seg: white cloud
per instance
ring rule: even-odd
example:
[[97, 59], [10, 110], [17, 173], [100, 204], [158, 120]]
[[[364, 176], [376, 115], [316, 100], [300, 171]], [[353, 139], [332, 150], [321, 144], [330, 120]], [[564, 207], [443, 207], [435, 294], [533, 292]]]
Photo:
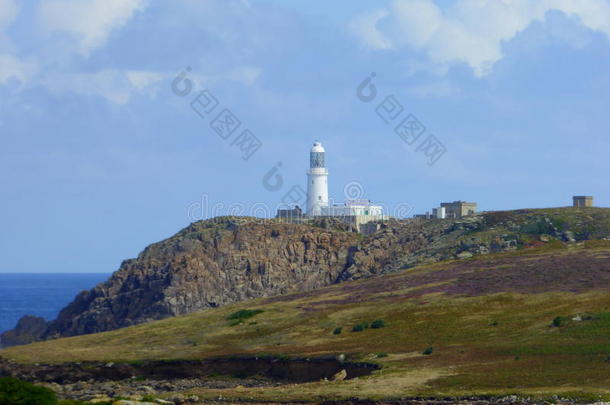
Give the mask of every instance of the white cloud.
[[349, 24], [349, 29], [356, 35], [362, 38], [365, 45], [375, 49], [389, 49], [391, 46], [391, 42], [378, 30], [377, 23], [389, 15], [388, 11], [384, 9], [374, 11], [365, 13], [359, 16]]
[[[230, 82], [239, 83], [245, 86], [252, 86], [256, 83], [262, 72], [261, 68], [249, 65], [240, 66], [217, 73], [202, 73], [190, 72], [189, 77], [193, 82], [196, 88], [220, 87], [223, 82]], [[165, 75], [168, 77], [174, 78], [176, 74], [174, 73]]]
[[440, 29], [443, 22], [443, 17], [439, 8], [432, 2], [428, 0], [412, 0], [407, 2], [395, 1], [392, 8], [392, 15], [401, 23], [394, 26], [396, 35], [400, 35], [398, 40], [403, 41], [412, 46], [418, 48], [424, 46], [431, 41], [436, 33]]
[[583, 25], [592, 30], [603, 32], [610, 37], [610, 3], [605, 0], [458, 0], [450, 7], [444, 10], [437, 6], [433, 0], [394, 0], [388, 9], [362, 15], [354, 20], [350, 25], [351, 30], [368, 46], [375, 49], [398, 49], [405, 47], [425, 53], [433, 62], [443, 64], [458, 62], [464, 62], [472, 68], [478, 77], [489, 73], [494, 63], [503, 57], [502, 47], [503, 43], [513, 38], [535, 21], [543, 21], [547, 12], [553, 10], [560, 11], [569, 16], [578, 18]]
[[132, 96], [137, 93], [142, 93], [149, 91], [155, 92], [154, 85], [158, 83], [164, 76], [158, 73], [145, 71], [121, 71], [113, 69], [107, 69], [92, 73], [73, 73], [52, 75], [45, 81], [44, 85], [52, 91], [60, 93], [67, 92], [72, 92], [84, 95], [98, 95], [113, 103], [123, 105], [129, 102]]
[[126, 71], [125, 75], [133, 87], [137, 90], [143, 90], [149, 86], [158, 82], [163, 79], [163, 75], [159, 73], [155, 72], [143, 71]]
[[[87, 96], [100, 96], [112, 103], [122, 105], [127, 104], [134, 95], [146, 95], [154, 99], [161, 86], [166, 85], [175, 77], [175, 72], [168, 73], [140, 70], [103, 69], [96, 72], [89, 73], [62, 73], [48, 74], [38, 80], [41, 85], [56, 93], [74, 93]], [[191, 73], [189, 77], [195, 84], [195, 88], [204, 88], [208, 85], [224, 81], [232, 81], [242, 83], [248, 86], [253, 85], [260, 73], [260, 69], [249, 66], [236, 68], [222, 75], [206, 76]], [[3, 58], [0, 54], [0, 83], [5, 76], [3, 69]]]
[[15, 0], [0, 0], [0, 29], [4, 29], [13, 21], [16, 16], [18, 12], [18, 8], [17, 4]]
[[244, 66], [235, 68], [230, 71], [223, 77], [219, 76], [218, 79], [225, 79], [237, 82], [240, 82], [247, 86], [253, 85], [261, 74], [261, 69], [257, 67], [249, 66]]
[[15, 0], [0, 0], [0, 83], [6, 83], [9, 79], [14, 79], [23, 83], [30, 79], [37, 69], [37, 63], [30, 59], [24, 60], [11, 53], [13, 46], [5, 32], [7, 28], [11, 25], [17, 16], [19, 11], [19, 6]]
[[0, 83], [5, 83], [10, 79], [16, 79], [22, 82], [27, 82], [37, 70], [37, 66], [35, 62], [31, 61], [24, 61], [14, 56], [7, 54], [0, 54]]
[[50, 32], [58, 31], [69, 32], [78, 38], [80, 53], [85, 56], [89, 55], [92, 50], [103, 45], [112, 31], [125, 25], [133, 16], [136, 12], [145, 8], [146, 0], [45, 0], [40, 2], [38, 13], [43, 28]]
[[[269, 46], [276, 46], [277, 30], [262, 27], [266, 24], [291, 27], [282, 14], [269, 13], [265, 7], [255, 7], [245, 0], [188, 0], [165, 2], [161, 6], [147, 7], [149, 0], [37, 0], [27, 7], [21, 5], [18, 0], [0, 0], [0, 84], [19, 82], [19, 90], [40, 86], [58, 94], [74, 93], [83, 96], [98, 96], [112, 104], [125, 104], [137, 96], [143, 95], [154, 98], [162, 86], [168, 86], [175, 75], [175, 67], [184, 64], [193, 66], [191, 78], [199, 88], [225, 82], [246, 86], [255, 86], [262, 73], [261, 62], [258, 55], [269, 52]], [[16, 37], [16, 43], [7, 40], [7, 46], [3, 46], [2, 38], [6, 28], [15, 20], [21, 8], [25, 9], [14, 24], [21, 24], [15, 32], [26, 30], [31, 37], [25, 43], [26, 47], [20, 48], [20, 38]], [[138, 46], [148, 38], [156, 45], [142, 49], [142, 58], [135, 59], [125, 54], [131, 47]], [[103, 47], [122, 29], [121, 47]], [[146, 22], [134, 24], [135, 17], [146, 13]], [[84, 61], [78, 54], [86, 57], [97, 50], [95, 57]], [[278, 43], [289, 43], [284, 37]], [[134, 23], [133, 29], [124, 29]], [[271, 49], [272, 55], [278, 51]]]

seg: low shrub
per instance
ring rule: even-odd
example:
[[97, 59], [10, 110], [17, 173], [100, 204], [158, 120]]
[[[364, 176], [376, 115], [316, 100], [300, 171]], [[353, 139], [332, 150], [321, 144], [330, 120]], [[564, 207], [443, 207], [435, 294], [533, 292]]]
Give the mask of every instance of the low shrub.
[[229, 320], [244, 320], [252, 317], [265, 311], [258, 309], [252, 310], [246, 309], [242, 309], [244, 310], [240, 310], [233, 313], [226, 318]]
[[3, 378], [0, 378], [0, 405], [57, 405], [57, 399], [55, 394], [52, 390], [42, 387], [33, 385], [33, 384], [10, 377]]
[[430, 355], [432, 354], [434, 350], [433, 347], [429, 347], [425, 349], [422, 353], [424, 355]]
[[378, 353], [376, 357], [379, 358], [383, 358], [388, 357], [388, 354], [386, 353]]
[[560, 327], [563, 323], [563, 318], [559, 316], [558, 316], [552, 320], [552, 326], [556, 327]]
[[384, 320], [382, 319], [378, 319], [374, 321], [373, 321], [371, 325], [371, 328], [375, 329], [382, 328], [386, 326]]
[[334, 329], [333, 332], [334, 335], [338, 335], [342, 333], [342, 327], [338, 327]]
[[291, 355], [283, 354], [278, 354], [274, 356], [274, 358], [280, 361], [287, 362], [291, 361], [293, 359], [289, 356]]
[[369, 327], [369, 326], [367, 322], [362, 322], [358, 324], [353, 326], [352, 331], [353, 332], [359, 332], [363, 331]]

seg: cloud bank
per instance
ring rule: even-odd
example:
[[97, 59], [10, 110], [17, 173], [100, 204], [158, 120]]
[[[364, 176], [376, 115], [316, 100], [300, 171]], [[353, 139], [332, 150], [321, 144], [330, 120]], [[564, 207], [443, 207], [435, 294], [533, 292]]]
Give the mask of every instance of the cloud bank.
[[560, 11], [572, 18], [578, 19], [585, 27], [595, 31], [601, 32], [610, 37], [610, 3], [606, 0], [457, 0], [450, 8], [442, 9], [431, 0], [394, 0], [389, 7], [365, 13], [351, 22], [350, 29], [367, 47], [375, 50], [400, 49], [404, 48], [424, 53], [432, 62], [441, 64], [464, 63], [471, 67], [476, 75], [480, 77], [489, 73], [495, 63], [503, 57], [502, 45], [536, 21], [544, 21], [547, 11]]
[[86, 56], [94, 49], [103, 45], [112, 31], [125, 25], [134, 15], [138, 11], [143, 10], [146, 6], [145, 0], [47, 0], [40, 3], [38, 13], [42, 27], [49, 32], [67, 32], [77, 37], [79, 53]]

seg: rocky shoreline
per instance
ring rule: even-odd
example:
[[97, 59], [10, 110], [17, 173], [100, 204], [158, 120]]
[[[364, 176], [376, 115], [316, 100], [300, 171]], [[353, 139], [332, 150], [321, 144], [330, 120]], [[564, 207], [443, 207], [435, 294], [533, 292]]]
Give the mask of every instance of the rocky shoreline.
[[[232, 357], [200, 360], [145, 361], [126, 363], [110, 363], [93, 362], [50, 364], [24, 364], [0, 358], [0, 377], [13, 377], [50, 388], [62, 399], [89, 401], [100, 401], [115, 398], [127, 398], [138, 399], [185, 391], [198, 388], [218, 389], [268, 387], [322, 380], [339, 380], [355, 378], [367, 375], [380, 368], [376, 364], [347, 362], [340, 358], [331, 357], [307, 359], [292, 359], [269, 357]], [[179, 393], [168, 397], [176, 404], [198, 401], [198, 398], [189, 398]]]
[[494, 397], [489, 396], [477, 397], [418, 397], [390, 400], [369, 400], [356, 398], [340, 400], [332, 400], [303, 402], [274, 400], [264, 402], [250, 397], [236, 398], [232, 395], [226, 397], [221, 394], [211, 399], [192, 394], [183, 394], [182, 392], [194, 389], [213, 389], [217, 390], [243, 388], [279, 387], [286, 384], [262, 379], [231, 380], [219, 378], [214, 380], [188, 379], [169, 381], [145, 380], [129, 380], [105, 383], [85, 382], [64, 385], [44, 383], [40, 384], [54, 391], [60, 399], [76, 400], [93, 403], [121, 398], [125, 399], [116, 403], [122, 405], [146, 405], [150, 404], [171, 405], [224, 404], [244, 404], [255, 405], [259, 404], [306, 405], [420, 405], [529, 405], [579, 405], [583, 404], [610, 405], [610, 402], [579, 400], [555, 395], [545, 399], [532, 398], [524, 396], [510, 395]]
[[178, 394], [181, 392], [197, 388], [220, 389], [264, 387], [273, 387], [285, 384], [262, 378], [247, 378], [243, 379], [214, 377], [216, 378], [203, 378], [168, 380], [154, 380], [133, 378], [119, 381], [100, 382], [86, 381], [68, 384], [44, 383], [39, 384], [52, 390], [62, 399], [85, 401], [101, 401], [116, 398], [127, 398], [131, 400], [138, 400], [149, 397], [166, 397], [169, 402], [175, 404], [196, 403], [201, 401], [197, 396]]
[[344, 380], [369, 375], [380, 368], [378, 364], [349, 362], [345, 361], [340, 357], [300, 358], [279, 358], [270, 356], [260, 357], [240, 357], [236, 356], [195, 360], [167, 360], [109, 363], [97, 362], [63, 363], [57, 364], [26, 364], [0, 359], [0, 377], [12, 377], [31, 382], [40, 382], [62, 384], [71, 384], [86, 381], [102, 382], [121, 381], [132, 379], [141, 380], [149, 379], [170, 381], [190, 378], [203, 379], [219, 376], [228, 376], [242, 379], [262, 377], [274, 381], [296, 383], [316, 381], [333, 378], [337, 373], [345, 373]]
[[[108, 401], [118, 405], [147, 405], [151, 404], [172, 405], [217, 404], [263, 404], [260, 400], [249, 398], [236, 398], [233, 389], [248, 388], [266, 388], [286, 386], [296, 387], [300, 383], [324, 380], [332, 383], [346, 379], [355, 379], [369, 374], [380, 367], [370, 363], [350, 363], [337, 358], [299, 359], [264, 358], [219, 358], [206, 361], [150, 361], [130, 363], [98, 363], [24, 364], [0, 358], [0, 377], [15, 377], [53, 390], [60, 399], [83, 401], [92, 403]], [[355, 399], [303, 402], [273, 400], [264, 404], [385, 405], [449, 405], [453, 404], [468, 405], [557, 404], [568, 405], [583, 404], [610, 405], [600, 401], [567, 398], [556, 395], [543, 399], [516, 395], [500, 396], [444, 397], [415, 397], [391, 400], [371, 400]], [[183, 393], [198, 389], [226, 390], [232, 394], [211, 399]], [[189, 372], [193, 375], [188, 378], [183, 377]]]

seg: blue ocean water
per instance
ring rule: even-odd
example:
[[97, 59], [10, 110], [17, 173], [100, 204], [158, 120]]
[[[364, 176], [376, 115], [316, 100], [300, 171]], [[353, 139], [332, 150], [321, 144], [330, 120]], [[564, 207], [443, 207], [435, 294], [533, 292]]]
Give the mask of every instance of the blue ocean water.
[[55, 318], [61, 309], [71, 302], [80, 291], [91, 289], [97, 284], [109, 278], [110, 274], [104, 273], [74, 274], [30, 274], [0, 273], [0, 332], [12, 329], [23, 315], [35, 315], [50, 320]]

